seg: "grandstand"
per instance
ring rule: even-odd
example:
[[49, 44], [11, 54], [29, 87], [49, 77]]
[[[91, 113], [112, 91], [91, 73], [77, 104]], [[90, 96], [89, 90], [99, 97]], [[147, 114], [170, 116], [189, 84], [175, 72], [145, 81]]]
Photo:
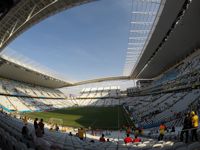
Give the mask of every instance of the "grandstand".
[[102, 87], [94, 88], [96, 87], [92, 88], [86, 88], [82, 89], [81, 94], [79, 98], [81, 99], [82, 98], [115, 98], [120, 96], [120, 91], [119, 87], [113, 86], [109, 87]]
[[27, 112], [40, 111], [63, 107], [67, 107], [73, 104], [68, 103], [68, 100], [66, 104], [66, 97], [61, 91], [57, 90], [57, 88], [72, 84], [70, 82], [66, 82], [55, 78], [45, 73], [41, 73], [36, 70], [34, 70], [30, 67], [26, 67], [22, 65], [16, 60], [6, 56], [2, 55], [0, 61], [1, 61], [0, 72], [0, 94], [1, 99], [0, 101], [0, 105], [5, 111], [9, 113], [14, 112]]
[[[138, 7], [132, 7], [126, 62], [124, 68], [124, 76], [106, 77], [76, 82], [66, 81], [55, 76], [54, 75], [19, 62], [16, 58], [9, 57], [1, 53], [0, 58], [0, 106], [1, 110], [0, 117], [0, 149], [16, 150], [49, 149], [79, 150], [83, 149], [90, 150], [96, 149], [103, 150], [155, 150], [159, 149], [168, 150], [200, 150], [200, 141], [185, 143], [180, 141], [180, 133], [182, 129], [184, 120], [184, 116], [186, 112], [196, 111], [199, 117], [200, 111], [200, 32], [199, 28], [200, 26], [200, 0], [132, 0], [132, 5]], [[43, 0], [39, 1], [35, 0], [28, 1], [20, 0], [2, 0], [0, 3], [0, 51], [3, 51], [8, 44], [26, 30], [42, 20], [54, 14], [73, 7], [96, 1], [90, 0], [73, 0], [69, 1], [61, 0]], [[126, 135], [125, 128], [128, 126], [132, 128], [131, 135], [133, 137], [137, 129], [142, 131], [140, 135], [142, 142], [125, 144], [123, 140]], [[44, 118], [45, 124], [45, 134], [41, 138], [35, 137], [33, 122], [35, 117]], [[123, 90], [118, 85], [101, 85], [102, 82], [119, 81], [126, 80], [124, 81], [136, 80], [136, 85]], [[23, 116], [29, 116], [27, 125], [30, 131], [33, 131], [33, 139], [25, 140], [21, 133], [21, 130], [24, 124]], [[159, 132], [159, 126], [162, 122], [167, 126], [168, 130], [173, 127], [177, 128], [175, 132], [166, 131], [163, 141], [158, 141]], [[64, 87], [83, 87], [77, 96], [70, 96], [60, 91]], [[82, 141], [76, 135], [78, 127], [85, 127], [87, 138]], [[51, 131], [52, 125], [49, 120], [59, 121], [60, 131], [56, 132]], [[106, 138], [110, 138], [110, 142], [99, 142], [99, 138], [103, 132]], [[200, 140], [200, 130], [198, 127], [197, 133]], [[69, 131], [75, 136], [69, 136]], [[42, 144], [36, 140], [42, 140]]]

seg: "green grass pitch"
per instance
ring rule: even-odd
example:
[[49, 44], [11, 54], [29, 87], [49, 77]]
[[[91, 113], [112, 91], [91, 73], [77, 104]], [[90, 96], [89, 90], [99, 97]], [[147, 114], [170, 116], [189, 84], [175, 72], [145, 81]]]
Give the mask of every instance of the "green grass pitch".
[[68, 108], [57, 110], [46, 112], [37, 112], [27, 113], [26, 115], [31, 118], [43, 118], [45, 122], [48, 122], [50, 118], [55, 118], [62, 119], [63, 123], [63, 126], [76, 127], [83, 127], [87, 128], [89, 127], [97, 129], [118, 129], [122, 127], [124, 125], [130, 125], [131, 122], [129, 118], [121, 106], [116, 106], [114, 107], [76, 107]]

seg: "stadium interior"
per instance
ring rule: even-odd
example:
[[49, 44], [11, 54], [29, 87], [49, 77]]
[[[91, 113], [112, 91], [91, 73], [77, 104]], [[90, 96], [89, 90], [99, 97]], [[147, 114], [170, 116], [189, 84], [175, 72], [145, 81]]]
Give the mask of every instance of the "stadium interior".
[[[137, 4], [141, 10], [132, 10], [131, 14], [130, 29], [126, 61], [124, 69], [124, 74], [120, 76], [100, 78], [76, 82], [66, 81], [19, 63], [15, 58], [11, 58], [0, 54], [0, 150], [58, 150], [116, 150], [196, 150], [200, 150], [200, 128], [197, 128], [198, 141], [191, 141], [189, 135], [189, 142], [185, 142], [180, 140], [183, 127], [185, 114], [194, 111], [200, 116], [200, 14], [200, 0], [132, 0], [133, 4]], [[73, 0], [69, 1], [63, 0], [0, 0], [0, 52], [4, 50], [7, 45], [32, 26], [49, 17], [64, 10], [84, 4], [96, 1], [94, 0]], [[43, 118], [45, 123], [44, 134], [42, 137], [35, 137], [34, 124], [34, 118]], [[116, 84], [105, 85], [100, 83], [115, 81], [134, 81], [135, 85], [125, 89], [121, 89], [120, 85]], [[129, 128], [131, 128], [130, 136], [134, 137], [139, 129], [139, 137], [143, 140], [135, 143], [124, 143], [124, 139]], [[32, 139], [25, 139], [21, 132], [25, 123], [31, 133]], [[77, 94], [72, 93], [68, 94], [64, 93], [62, 88], [82, 87]], [[167, 128], [163, 140], [157, 140], [160, 136], [160, 125], [164, 123]], [[78, 128], [84, 128], [86, 138], [83, 140], [77, 136]], [[99, 139], [103, 133], [110, 142], [100, 142]], [[52, 131], [52, 127], [59, 125], [59, 131]], [[174, 127], [176, 131], [171, 131]]]

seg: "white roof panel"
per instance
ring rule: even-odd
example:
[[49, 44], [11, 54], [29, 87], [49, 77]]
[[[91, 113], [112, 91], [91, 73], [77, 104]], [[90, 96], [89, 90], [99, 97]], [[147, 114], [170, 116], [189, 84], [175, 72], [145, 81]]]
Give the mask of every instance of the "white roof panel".
[[161, 4], [162, 0], [132, 0], [132, 8], [130, 25], [130, 29], [128, 43], [127, 53], [123, 74], [125, 76], [129, 76], [134, 68], [137, 64], [138, 60], [143, 52], [148, 41], [152, 33], [154, 28], [153, 27], [156, 23], [155, 21]]

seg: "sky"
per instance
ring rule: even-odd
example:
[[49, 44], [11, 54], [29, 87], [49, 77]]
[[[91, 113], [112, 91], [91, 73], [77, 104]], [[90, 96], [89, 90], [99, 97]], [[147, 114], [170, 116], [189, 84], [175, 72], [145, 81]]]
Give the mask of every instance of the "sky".
[[122, 75], [125, 61], [126, 51], [128, 44], [129, 29], [131, 13], [131, 0], [100, 0], [95, 2], [89, 3], [69, 9], [46, 19], [29, 29], [13, 41], [5, 50], [6, 52], [13, 51], [30, 59], [54, 71], [59, 74], [61, 74], [68, 79], [76, 81], [91, 79], [102, 77]]

